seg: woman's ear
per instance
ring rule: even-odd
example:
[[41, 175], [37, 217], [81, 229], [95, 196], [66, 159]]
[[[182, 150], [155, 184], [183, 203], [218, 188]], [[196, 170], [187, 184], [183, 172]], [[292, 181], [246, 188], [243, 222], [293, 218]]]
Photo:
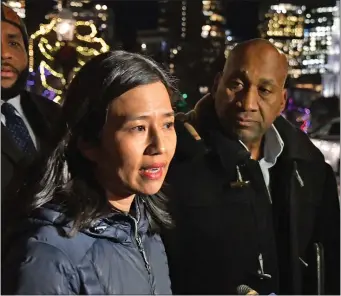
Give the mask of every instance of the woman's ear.
[[93, 143], [91, 143], [87, 142], [82, 139], [79, 139], [77, 143], [77, 146], [81, 153], [84, 157], [92, 162], [98, 163], [99, 151], [98, 146]]

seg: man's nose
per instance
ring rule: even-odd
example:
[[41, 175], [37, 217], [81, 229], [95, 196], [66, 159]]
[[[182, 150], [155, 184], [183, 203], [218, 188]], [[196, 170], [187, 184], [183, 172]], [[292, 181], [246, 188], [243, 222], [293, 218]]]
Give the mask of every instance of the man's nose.
[[252, 88], [250, 87], [240, 94], [239, 103], [241, 108], [242, 108], [246, 111], [257, 111], [258, 109], [258, 92]]
[[12, 56], [10, 51], [9, 46], [7, 43], [2, 40], [1, 43], [1, 59], [3, 60], [10, 59]]

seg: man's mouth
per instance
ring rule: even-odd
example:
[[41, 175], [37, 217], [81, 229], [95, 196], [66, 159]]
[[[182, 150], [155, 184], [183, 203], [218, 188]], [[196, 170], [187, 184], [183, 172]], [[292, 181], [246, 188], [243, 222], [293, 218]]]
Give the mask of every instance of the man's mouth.
[[18, 75], [14, 72], [8, 71], [1, 71], [1, 78], [4, 78], [7, 79], [5, 78], [9, 79], [14, 78]]
[[11, 67], [9, 66], [2, 66], [1, 69], [1, 78], [16, 78], [18, 75], [17, 71]]

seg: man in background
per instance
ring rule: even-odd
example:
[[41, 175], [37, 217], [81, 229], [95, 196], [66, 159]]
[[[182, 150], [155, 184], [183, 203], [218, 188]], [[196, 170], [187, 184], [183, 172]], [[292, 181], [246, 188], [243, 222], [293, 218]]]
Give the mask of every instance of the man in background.
[[15, 172], [21, 170], [33, 160], [37, 153], [46, 149], [53, 143], [53, 136], [52, 127], [58, 119], [60, 115], [60, 110], [59, 105], [43, 97], [36, 95], [25, 90], [26, 82], [29, 73], [28, 66], [28, 37], [24, 23], [16, 13], [2, 2], [1, 7], [1, 143], [2, 147], [1, 156], [1, 184], [2, 192], [5, 191], [12, 180]]
[[175, 294], [245, 294], [253, 289], [263, 296], [271, 293], [300, 295], [307, 294], [340, 294], [340, 211], [335, 177], [330, 166], [325, 163], [323, 156], [304, 133], [293, 126], [281, 116], [286, 102], [285, 84], [288, 68], [287, 58], [265, 39], [254, 39], [235, 46], [228, 55], [222, 75], [218, 76], [211, 93], [200, 100], [193, 110], [187, 114], [179, 114], [176, 128], [178, 137], [177, 150], [167, 177], [167, 182], [171, 190], [170, 199], [174, 205], [175, 230], [165, 234], [164, 239], [169, 261], [172, 289]]

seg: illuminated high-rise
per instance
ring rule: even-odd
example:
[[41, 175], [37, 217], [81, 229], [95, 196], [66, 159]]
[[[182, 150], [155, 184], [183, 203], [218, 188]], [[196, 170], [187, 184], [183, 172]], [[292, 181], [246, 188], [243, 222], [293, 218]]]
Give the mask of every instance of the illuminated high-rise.
[[328, 42], [327, 61], [325, 68], [325, 70], [322, 75], [322, 92], [325, 97], [337, 96], [340, 97], [340, 13], [339, 15], [340, 2], [338, 1], [336, 6], [333, 9], [333, 25], [331, 28], [331, 33], [327, 41]]
[[295, 78], [299, 77], [302, 73], [301, 58], [301, 54], [303, 50], [304, 38], [304, 29], [305, 13], [306, 7], [289, 4], [278, 4], [276, 5], [272, 5], [265, 15], [264, 23], [260, 27], [261, 33], [261, 37], [267, 39], [271, 42], [278, 48], [284, 52], [287, 56], [290, 67], [289, 74], [290, 75]]
[[319, 7], [307, 11], [305, 22], [304, 39], [305, 40], [302, 55], [302, 63], [304, 67], [302, 70], [302, 74], [310, 74], [325, 73], [328, 56], [332, 43], [332, 39], [334, 20], [338, 11], [338, 7]]
[[222, 5], [222, 1], [186, 1], [188, 0], [176, 1], [164, 0], [159, 2], [159, 31], [167, 37], [167, 44], [163, 44], [169, 52], [168, 64], [170, 72], [179, 78], [180, 90], [188, 93], [189, 101], [195, 95], [195, 100], [199, 99], [200, 95], [206, 93], [210, 86], [208, 85], [213, 79], [216, 73], [215, 63], [223, 55], [225, 47], [225, 24], [224, 9]]

